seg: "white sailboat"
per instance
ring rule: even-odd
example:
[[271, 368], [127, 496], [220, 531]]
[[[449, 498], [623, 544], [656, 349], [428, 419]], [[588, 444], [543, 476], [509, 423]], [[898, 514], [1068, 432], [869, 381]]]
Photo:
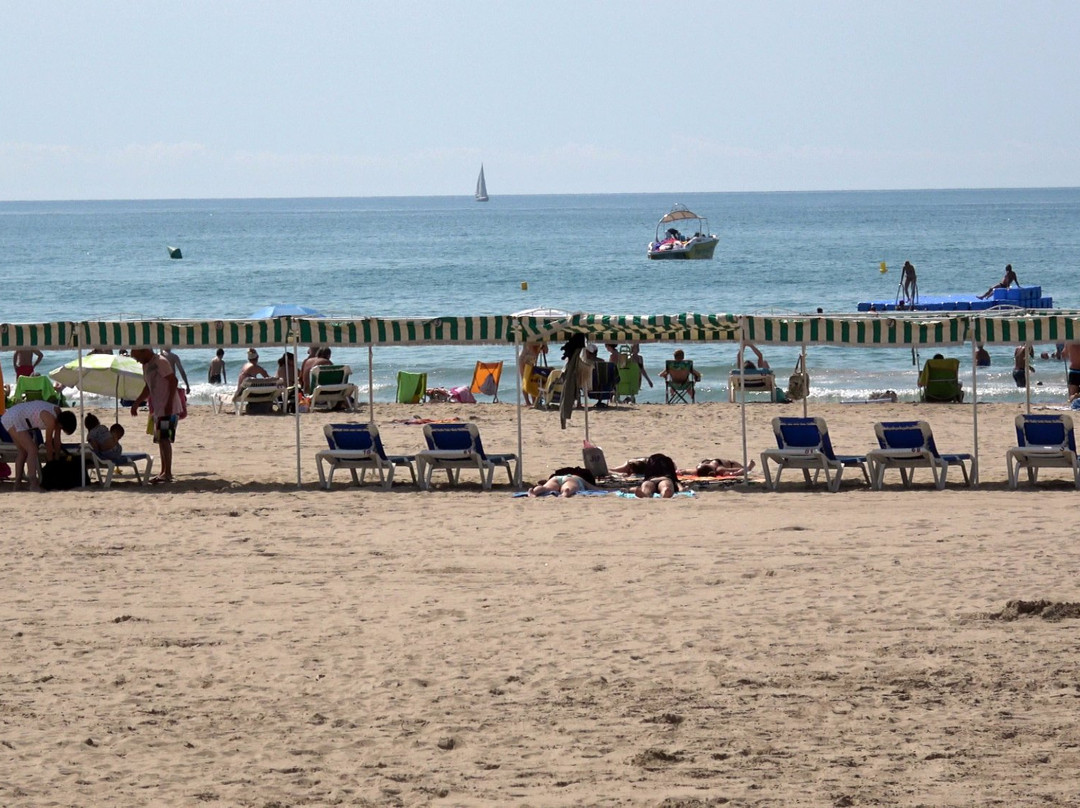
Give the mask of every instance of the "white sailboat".
[[487, 191], [484, 173], [483, 165], [482, 163], [476, 186], [475, 200], [479, 202], [487, 202], [489, 199]]

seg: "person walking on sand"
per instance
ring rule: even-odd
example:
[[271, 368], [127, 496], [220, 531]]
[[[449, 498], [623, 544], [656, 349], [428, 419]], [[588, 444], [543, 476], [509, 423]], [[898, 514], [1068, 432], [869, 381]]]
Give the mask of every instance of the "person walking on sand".
[[190, 385], [185, 370], [179, 357], [172, 352], [171, 348], [163, 348], [160, 353], [164, 357], [168, 360], [174, 372], [183, 382], [186, 394], [190, 396], [191, 390]]
[[131, 356], [143, 366], [144, 388], [131, 406], [131, 415], [136, 417], [142, 403], [149, 400], [153, 421], [153, 442], [158, 444], [161, 464], [161, 472], [150, 480], [153, 485], [173, 482], [172, 456], [181, 403], [178, 392], [179, 382], [170, 362], [163, 356], [157, 355], [149, 348], [140, 348], [131, 350]]
[[996, 289], [1007, 289], [1015, 283], [1018, 287], [1020, 286], [1018, 278], [1011, 265], [1007, 264], [1005, 268], [1005, 273], [1001, 282], [991, 287], [983, 295], [978, 295], [978, 299], [983, 300], [991, 297]]

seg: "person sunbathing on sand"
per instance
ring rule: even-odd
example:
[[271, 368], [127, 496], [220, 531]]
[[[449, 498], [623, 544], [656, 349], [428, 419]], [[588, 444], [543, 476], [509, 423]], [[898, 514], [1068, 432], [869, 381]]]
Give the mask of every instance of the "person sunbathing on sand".
[[739, 461], [716, 458], [714, 459], [703, 459], [694, 469], [679, 469], [677, 474], [690, 476], [724, 478], [730, 478], [739, 477], [752, 470], [755, 465], [755, 461], [751, 460], [745, 469]]
[[568, 469], [559, 469], [546, 480], [529, 490], [528, 496], [535, 497], [553, 494], [566, 498], [586, 490], [599, 490], [591, 473], [581, 468]]
[[651, 498], [658, 493], [661, 498], [672, 498], [677, 491], [682, 490], [677, 481], [667, 476], [648, 478], [629, 491], [639, 498]]

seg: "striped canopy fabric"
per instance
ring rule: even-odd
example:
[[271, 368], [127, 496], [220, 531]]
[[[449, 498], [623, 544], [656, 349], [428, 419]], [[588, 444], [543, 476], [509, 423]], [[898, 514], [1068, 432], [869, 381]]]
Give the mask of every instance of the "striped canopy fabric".
[[333, 346], [400, 346], [437, 344], [451, 345], [505, 344], [510, 341], [510, 317], [502, 315], [472, 317], [390, 318], [335, 319], [292, 318], [291, 326], [293, 334], [300, 343]]
[[55, 350], [151, 347], [196, 348], [280, 346], [293, 343], [335, 346], [506, 345], [532, 340], [565, 341], [580, 333], [597, 342], [736, 342], [743, 338], [762, 345], [822, 345], [868, 347], [953, 346], [972, 341], [989, 344], [1080, 342], [1080, 312], [1059, 310], [995, 315], [903, 313], [883, 315], [738, 315], [728, 314], [608, 315], [585, 313], [517, 316], [497, 315], [466, 317], [324, 319], [287, 316], [261, 320], [141, 320], [29, 323], [0, 323], [0, 352], [28, 348]]
[[826, 345], [860, 347], [893, 347], [962, 345], [969, 337], [969, 318], [965, 316], [949, 316], [929, 319], [924, 316], [904, 315], [886, 317], [878, 315], [826, 316], [746, 316], [742, 318], [747, 341], [768, 345]]
[[95, 321], [80, 323], [82, 348], [88, 348], [160, 347], [181, 348], [224, 348], [274, 346], [286, 344], [288, 332], [288, 317], [262, 320], [173, 321], [169, 320]]
[[692, 342], [739, 341], [739, 319], [733, 314], [621, 315], [606, 315], [577, 313], [564, 317], [514, 317], [513, 341], [543, 340], [558, 342], [566, 341], [575, 335], [584, 334], [594, 342], [645, 342], [668, 341]]
[[41, 350], [66, 350], [74, 348], [76, 344], [77, 324], [70, 322], [54, 322], [50, 323], [0, 323], [0, 350], [17, 350], [23, 348], [33, 348]]
[[974, 318], [972, 339], [977, 343], [990, 344], [1054, 343], [1080, 341], [1080, 312], [1054, 312], [1049, 314], [1029, 314], [1006, 316], [987, 316]]

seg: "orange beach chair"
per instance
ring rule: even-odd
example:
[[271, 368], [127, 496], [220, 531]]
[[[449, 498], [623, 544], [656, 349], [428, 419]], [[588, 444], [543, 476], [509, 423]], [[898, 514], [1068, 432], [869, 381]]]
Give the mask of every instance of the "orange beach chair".
[[477, 361], [470, 389], [474, 395], [485, 395], [492, 396], [492, 402], [498, 402], [498, 391], [503, 365], [503, 361], [493, 362], [483, 362]]

